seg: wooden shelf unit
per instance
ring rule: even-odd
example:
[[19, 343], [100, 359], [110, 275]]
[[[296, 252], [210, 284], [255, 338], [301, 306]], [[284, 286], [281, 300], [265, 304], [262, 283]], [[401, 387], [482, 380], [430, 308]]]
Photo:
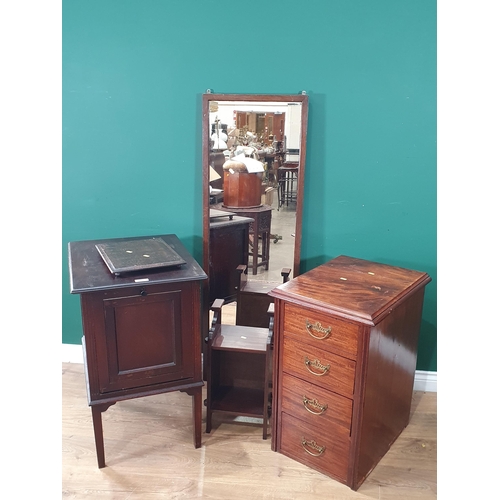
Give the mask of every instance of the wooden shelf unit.
[[210, 434], [212, 427], [212, 417], [214, 413], [220, 412], [238, 416], [254, 417], [263, 419], [263, 439], [267, 438], [269, 423], [270, 410], [272, 346], [273, 336], [272, 328], [262, 328], [250, 326], [228, 325], [220, 323], [221, 308], [223, 304], [223, 300], [217, 300], [212, 308], [214, 312], [213, 324], [209, 334], [207, 351], [208, 355], [207, 370], [207, 407], [206, 432]]

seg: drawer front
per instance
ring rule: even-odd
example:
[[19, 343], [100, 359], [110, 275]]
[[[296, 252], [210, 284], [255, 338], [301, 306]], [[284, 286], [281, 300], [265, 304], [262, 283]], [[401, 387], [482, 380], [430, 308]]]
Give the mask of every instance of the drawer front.
[[347, 481], [350, 440], [344, 433], [325, 433], [308, 426], [301, 421], [283, 412], [282, 417], [281, 442], [280, 452], [299, 462], [345, 483]]
[[301, 419], [310, 429], [317, 429], [326, 434], [334, 432], [340, 435], [350, 436], [353, 404], [352, 400], [299, 379], [285, 373], [282, 380], [282, 410], [287, 413]]
[[315, 348], [307, 344], [295, 341], [285, 336], [283, 340], [283, 371], [295, 376], [308, 382], [338, 393], [348, 397], [352, 397], [354, 392], [355, 362], [349, 359], [338, 356], [330, 352]]
[[331, 316], [291, 304], [285, 304], [284, 329], [286, 333], [319, 348], [335, 352], [355, 360], [357, 355], [359, 331], [359, 326], [355, 324], [347, 322]]

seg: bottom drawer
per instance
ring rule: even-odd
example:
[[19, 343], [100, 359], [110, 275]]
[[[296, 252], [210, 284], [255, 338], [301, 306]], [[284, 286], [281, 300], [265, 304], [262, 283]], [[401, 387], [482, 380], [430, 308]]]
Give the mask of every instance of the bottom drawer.
[[310, 428], [300, 420], [282, 412], [281, 429], [281, 437], [279, 451], [283, 454], [328, 476], [346, 483], [347, 481], [350, 438], [344, 434], [322, 432], [318, 429]]

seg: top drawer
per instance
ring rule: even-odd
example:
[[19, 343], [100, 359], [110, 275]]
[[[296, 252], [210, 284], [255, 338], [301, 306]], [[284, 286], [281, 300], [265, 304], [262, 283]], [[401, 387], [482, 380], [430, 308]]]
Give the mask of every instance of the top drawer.
[[355, 360], [357, 355], [359, 331], [359, 326], [352, 323], [296, 305], [285, 303], [284, 326], [285, 333], [311, 345], [333, 352], [339, 353], [351, 359]]

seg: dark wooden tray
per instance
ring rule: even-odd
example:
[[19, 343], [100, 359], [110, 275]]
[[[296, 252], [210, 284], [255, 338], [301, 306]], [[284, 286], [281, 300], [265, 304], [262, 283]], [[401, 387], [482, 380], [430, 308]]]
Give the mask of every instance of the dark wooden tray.
[[123, 273], [143, 270], [155, 268], [177, 266], [187, 263], [171, 247], [160, 238], [149, 238], [145, 239], [134, 239], [126, 241], [110, 241], [105, 243], [95, 244], [96, 248], [111, 272], [116, 275]]

